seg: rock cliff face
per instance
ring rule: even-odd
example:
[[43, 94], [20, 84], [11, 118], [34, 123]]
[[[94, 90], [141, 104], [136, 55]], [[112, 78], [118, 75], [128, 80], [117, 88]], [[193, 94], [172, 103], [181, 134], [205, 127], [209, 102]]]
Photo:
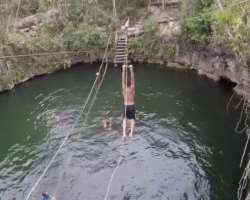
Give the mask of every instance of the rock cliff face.
[[216, 81], [223, 79], [230, 81], [235, 84], [234, 91], [240, 95], [245, 96], [250, 102], [250, 73], [248, 69], [240, 64], [235, 57], [235, 56], [229, 53], [224, 50], [209, 46], [190, 46], [187, 48], [183, 42], [178, 42], [182, 35], [181, 28], [181, 14], [180, 1], [176, 1], [175, 4], [166, 5], [164, 9], [160, 6], [154, 6], [149, 9], [150, 13], [156, 18], [159, 24], [159, 29], [161, 37], [166, 41], [175, 43], [177, 51], [176, 56], [173, 60], [167, 62], [169, 67], [186, 68], [191, 68], [197, 70], [199, 75], [204, 75]]
[[35, 34], [39, 27], [44, 21], [48, 21], [48, 19], [52, 20], [53, 19], [57, 19], [57, 21], [59, 21], [60, 15], [58, 10], [54, 9], [50, 10], [46, 13], [41, 13], [25, 17], [17, 20], [17, 23], [15, 24], [11, 27], [11, 31], [19, 31], [24, 33], [28, 33]]
[[168, 5], [164, 8], [153, 6], [149, 8], [149, 12], [157, 21], [159, 25], [159, 27], [160, 37], [164, 39], [167, 42], [173, 42], [177, 41], [181, 34], [181, 25], [180, 18], [181, 14], [180, 7], [180, 2], [175, 2], [177, 3]]
[[185, 66], [195, 69], [199, 75], [203, 75], [216, 81], [218, 81], [222, 79], [230, 81], [235, 84], [234, 91], [238, 94], [246, 97], [250, 102], [250, 73], [247, 68], [241, 66], [241, 64], [236, 60], [234, 56], [220, 49], [209, 47], [201, 47], [199, 48], [183, 49], [176, 57], [174, 62], [180, 66], [184, 67]]

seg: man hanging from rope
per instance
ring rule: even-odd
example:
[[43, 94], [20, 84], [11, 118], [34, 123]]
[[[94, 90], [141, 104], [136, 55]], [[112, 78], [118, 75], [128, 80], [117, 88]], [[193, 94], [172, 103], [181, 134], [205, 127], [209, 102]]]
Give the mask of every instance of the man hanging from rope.
[[[134, 99], [135, 95], [135, 84], [133, 66], [131, 65], [130, 64], [128, 68], [127, 65], [123, 65], [122, 70], [122, 91], [124, 100], [124, 104], [123, 123], [123, 137], [126, 137], [126, 134], [128, 125], [130, 125], [129, 130], [130, 128], [130, 132], [129, 136], [132, 137], [135, 126], [135, 103]], [[129, 77], [129, 73], [130, 71], [130, 80]]]

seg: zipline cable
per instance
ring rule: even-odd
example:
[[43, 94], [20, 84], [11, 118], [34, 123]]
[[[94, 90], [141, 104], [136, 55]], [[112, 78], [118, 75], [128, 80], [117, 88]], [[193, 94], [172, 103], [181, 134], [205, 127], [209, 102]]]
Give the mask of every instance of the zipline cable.
[[[72, 126], [70, 130], [67, 134], [63, 140], [63, 141], [52, 158], [51, 159], [43, 172], [33, 186], [25, 199], [25, 200], [29, 200], [33, 192], [37, 187], [42, 179], [45, 175], [51, 166], [61, 150], [66, 143], [70, 135], [72, 134], [75, 127], [79, 121], [83, 114], [89, 102], [92, 95], [93, 95], [94, 89], [95, 89], [98, 82], [98, 76], [96, 76], [96, 77], [93, 84], [91, 89], [79, 114], [75, 122]], [[99, 72], [101, 72], [103, 65], [101, 64], [99, 68]], [[104, 51], [107, 52], [107, 50]], [[107, 57], [107, 54], [106, 55]], [[105, 55], [104, 56], [105, 58]]]
[[84, 53], [88, 54], [88, 51], [78, 50], [80, 51], [61, 51], [49, 52], [35, 53], [31, 54], [27, 54], [13, 55], [1, 56], [0, 59], [13, 58], [29, 57], [36, 56], [46, 56], [50, 55], [65, 54]]
[[243, 192], [247, 185], [248, 179], [249, 177], [248, 176], [250, 172], [250, 160], [248, 157], [248, 161], [245, 169], [244, 170], [243, 174], [240, 180], [239, 185], [237, 192], [237, 194], [238, 200], [242, 199]]
[[122, 160], [122, 156], [120, 154], [119, 160], [118, 158], [117, 164], [112, 173], [109, 181], [107, 189], [104, 200], [108, 200], [108, 197], [111, 189], [111, 185], [117, 170], [118, 170], [119, 167]]
[[[84, 118], [83, 126], [85, 126], [87, 122], [88, 117], [93, 107], [96, 100], [98, 94], [100, 90], [102, 85], [107, 71], [108, 65], [108, 51], [112, 36], [112, 34], [110, 34], [108, 40], [105, 50], [105, 52], [103, 56], [102, 61], [100, 65], [99, 69], [97, 73], [97, 82], [95, 90], [95, 93], [91, 96], [93, 96], [92, 99], [89, 104], [91, 105], [87, 107], [89, 108], [88, 109], [85, 115], [85, 120]], [[100, 78], [99, 74], [101, 74], [104, 62], [104, 61], [106, 62], [105, 69], [103, 71], [105, 72], [103, 72], [101, 80], [98, 79]], [[71, 136], [73, 135], [72, 133]]]
[[245, 154], [247, 149], [250, 136], [250, 130], [249, 128], [246, 132], [247, 137], [246, 142], [243, 153], [241, 157], [240, 166], [241, 168], [244, 158]]
[[77, 124], [85, 109], [87, 105], [94, 90], [97, 80], [97, 78], [96, 78], [91, 89], [87, 98], [85, 102], [77, 119], [68, 133], [63, 140], [63, 141], [52, 158], [51, 159], [47, 166], [43, 172], [33, 186], [25, 199], [25, 200], [29, 200], [34, 190], [36, 189], [40, 182], [47, 172], [49, 168], [50, 168], [54, 161], [57, 156], [67, 141], [69, 137], [72, 133], [74, 129], [76, 124]]
[[244, 127], [240, 129], [240, 125], [244, 117], [244, 112], [246, 108], [247, 104], [247, 101], [245, 96], [241, 99], [243, 99], [242, 109], [241, 110], [240, 117], [235, 128], [235, 132], [239, 133], [240, 134], [244, 133], [247, 129], [248, 127], [249, 126], [244, 126]]
[[88, 116], [92, 109], [96, 100], [98, 94], [103, 84], [104, 78], [105, 78], [108, 67], [108, 50], [111, 40], [112, 36], [110, 33], [110, 36], [109, 36], [106, 48], [103, 59], [102, 60], [101, 66], [105, 63], [105, 67], [103, 73], [102, 73], [100, 69], [98, 72], [98, 78], [101, 77], [101, 80], [99, 80], [99, 85], [98, 85], [92, 101], [87, 112], [86, 117], [84, 121], [84, 125], [87, 122]]

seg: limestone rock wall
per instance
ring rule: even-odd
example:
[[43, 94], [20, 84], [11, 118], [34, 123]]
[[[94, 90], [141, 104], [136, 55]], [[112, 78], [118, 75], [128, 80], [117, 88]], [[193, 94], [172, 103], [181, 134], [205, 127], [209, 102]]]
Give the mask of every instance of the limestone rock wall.
[[232, 82], [237, 83], [233, 90], [240, 95], [244, 95], [250, 102], [250, 73], [248, 69], [244, 67], [236, 60], [234, 56], [220, 49], [209, 47], [201, 47], [197, 49], [187, 49], [183, 48], [182, 52], [176, 57], [175, 62], [180, 65], [188, 66], [192, 68], [196, 69], [199, 75], [204, 75], [216, 81], [220, 80], [221, 78], [230, 80]]

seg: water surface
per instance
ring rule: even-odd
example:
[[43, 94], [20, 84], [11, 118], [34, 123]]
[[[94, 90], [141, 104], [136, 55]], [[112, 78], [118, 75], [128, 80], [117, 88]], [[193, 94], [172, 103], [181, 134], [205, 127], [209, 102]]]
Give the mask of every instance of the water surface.
[[[228, 113], [225, 108], [232, 92], [211, 81], [205, 80], [193, 73], [166, 69], [151, 65], [143, 66], [136, 65], [136, 104], [137, 110], [136, 133], [132, 139], [122, 140], [121, 117], [122, 103], [120, 70], [110, 68], [103, 86], [86, 126], [83, 122], [84, 116], [80, 120], [67, 143], [30, 199], [40, 199], [41, 191], [47, 191], [56, 196], [58, 200], [100, 200], [104, 199], [109, 179], [119, 159], [122, 155], [122, 160], [112, 183], [109, 199], [116, 200], [142, 199], [147, 200], [235, 200], [237, 185], [240, 175], [239, 163], [242, 146], [241, 138], [233, 131], [237, 117], [237, 113]], [[13, 198], [24, 199], [27, 194], [44, 169], [75, 121], [90, 89], [98, 67], [94, 65], [86, 65], [77, 67], [51, 75], [34, 79], [19, 86], [11, 92], [0, 94], [0, 200], [8, 200]], [[109, 131], [101, 129], [101, 121], [107, 111], [111, 111], [110, 115], [114, 124], [113, 130]]]

